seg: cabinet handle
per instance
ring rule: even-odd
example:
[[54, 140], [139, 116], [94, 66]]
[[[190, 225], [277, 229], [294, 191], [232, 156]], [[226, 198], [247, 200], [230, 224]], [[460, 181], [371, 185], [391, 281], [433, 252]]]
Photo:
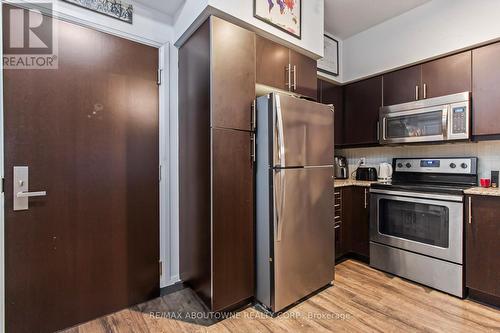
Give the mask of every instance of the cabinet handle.
[[423, 98], [426, 99], [427, 97], [427, 86], [425, 83], [423, 86]]
[[415, 100], [418, 101], [419, 99], [419, 87], [417, 84], [415, 87]]
[[380, 121], [377, 121], [377, 141], [380, 141]]
[[256, 103], [257, 102], [253, 101], [251, 107], [251, 131], [255, 131], [256, 127]]
[[255, 133], [252, 133], [251, 136], [251, 165], [256, 162], [256, 140]]
[[287, 78], [286, 87], [287, 87], [290, 92], [292, 87], [291, 80], [292, 80], [291, 73], [291, 64], [288, 64], [285, 68]]
[[364, 202], [364, 207], [366, 210], [368, 206], [367, 199], [367, 190], [365, 187], [365, 191], [364, 195], [365, 193]]
[[469, 224], [472, 224], [472, 199], [470, 196], [468, 199], [468, 213], [469, 215], [468, 220]]
[[293, 80], [292, 91], [296, 91], [297, 87], [297, 69], [295, 64], [293, 67]]

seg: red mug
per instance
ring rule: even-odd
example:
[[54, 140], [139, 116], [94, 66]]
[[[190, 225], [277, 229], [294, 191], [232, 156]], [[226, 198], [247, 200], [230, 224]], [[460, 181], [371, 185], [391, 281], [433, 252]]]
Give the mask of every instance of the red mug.
[[480, 181], [480, 185], [484, 188], [489, 188], [491, 184], [491, 180], [486, 178], [481, 178]]

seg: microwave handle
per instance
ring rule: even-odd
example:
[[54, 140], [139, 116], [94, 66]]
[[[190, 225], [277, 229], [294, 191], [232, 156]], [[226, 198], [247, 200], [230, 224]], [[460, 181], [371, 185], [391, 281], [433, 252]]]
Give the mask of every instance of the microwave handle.
[[444, 139], [447, 139], [448, 135], [448, 123], [449, 125], [448, 118], [448, 106], [443, 109], [442, 119], [443, 135]]

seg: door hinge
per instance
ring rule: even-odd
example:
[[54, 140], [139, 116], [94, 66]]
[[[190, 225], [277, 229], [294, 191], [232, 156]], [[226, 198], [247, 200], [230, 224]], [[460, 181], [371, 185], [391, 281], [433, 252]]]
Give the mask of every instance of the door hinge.
[[162, 83], [162, 77], [163, 71], [162, 69], [158, 69], [157, 76], [157, 85], [161, 85]]
[[163, 265], [162, 261], [159, 261], [159, 271], [161, 277], [163, 274]]

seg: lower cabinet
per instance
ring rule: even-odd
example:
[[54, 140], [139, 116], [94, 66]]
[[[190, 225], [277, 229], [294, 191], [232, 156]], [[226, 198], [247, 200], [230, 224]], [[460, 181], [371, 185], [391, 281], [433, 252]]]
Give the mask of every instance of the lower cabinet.
[[465, 263], [466, 267], [466, 286], [469, 290], [470, 297], [478, 299], [484, 302], [500, 306], [500, 263], [499, 259], [500, 251], [500, 197], [488, 196], [468, 196], [466, 199], [466, 217], [465, 226], [466, 238], [465, 247], [466, 259]]
[[343, 256], [352, 256], [367, 261], [369, 258], [369, 187], [348, 186], [339, 189], [335, 191], [340, 192], [342, 197], [342, 222], [339, 228], [336, 229], [339, 238], [336, 244], [336, 257], [337, 259]]

